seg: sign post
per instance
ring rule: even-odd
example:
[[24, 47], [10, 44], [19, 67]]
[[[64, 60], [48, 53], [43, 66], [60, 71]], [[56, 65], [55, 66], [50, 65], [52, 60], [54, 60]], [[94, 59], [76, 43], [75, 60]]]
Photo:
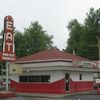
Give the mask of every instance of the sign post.
[[9, 89], [9, 62], [6, 62], [6, 91], [10, 90]]
[[15, 53], [14, 38], [14, 22], [12, 17], [10, 16], [6, 16], [4, 19], [4, 28], [3, 41], [3, 45], [2, 60], [5, 61], [6, 61], [6, 91], [8, 91], [9, 85], [9, 62], [15, 61], [16, 56], [15, 58]]

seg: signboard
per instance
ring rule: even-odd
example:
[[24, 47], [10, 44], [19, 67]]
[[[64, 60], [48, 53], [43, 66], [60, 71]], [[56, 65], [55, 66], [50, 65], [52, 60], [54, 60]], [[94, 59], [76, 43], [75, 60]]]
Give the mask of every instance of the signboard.
[[3, 40], [4, 38], [3, 43], [3, 49], [2, 56], [2, 60], [7, 61], [15, 61], [15, 52], [14, 39], [14, 21], [12, 17], [10, 16], [6, 16], [4, 19], [4, 29]]
[[98, 69], [99, 67], [99, 65], [97, 61], [91, 61], [93, 62], [89, 61], [78, 61], [77, 66], [80, 67], [89, 68], [93, 68]]
[[82, 61], [78, 64], [81, 65], [82, 67], [91, 68], [92, 68], [92, 64], [94, 63], [87, 61]]
[[95, 79], [96, 84], [97, 83], [100, 83], [100, 79]]

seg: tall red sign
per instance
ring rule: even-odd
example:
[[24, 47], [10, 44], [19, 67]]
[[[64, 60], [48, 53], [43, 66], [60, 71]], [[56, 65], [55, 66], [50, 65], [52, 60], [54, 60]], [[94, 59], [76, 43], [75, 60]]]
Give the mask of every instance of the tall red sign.
[[10, 16], [6, 16], [4, 19], [4, 34], [3, 39], [4, 39], [3, 43], [3, 47], [2, 60], [7, 61], [15, 61], [15, 52], [14, 39], [14, 21], [12, 17]]

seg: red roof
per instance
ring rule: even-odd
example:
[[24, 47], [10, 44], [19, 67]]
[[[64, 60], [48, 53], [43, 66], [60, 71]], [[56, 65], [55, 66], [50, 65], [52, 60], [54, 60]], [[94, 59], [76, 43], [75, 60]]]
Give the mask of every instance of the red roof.
[[82, 61], [86, 60], [84, 61], [89, 60], [84, 58], [68, 53], [63, 51], [61, 51], [57, 49], [50, 49], [48, 50], [42, 51], [38, 53], [37, 53], [27, 56], [17, 59], [16, 62], [30, 62], [40, 60], [45, 60], [43, 61], [48, 60], [59, 59], [63, 59], [68, 60], [66, 59], [74, 60], [72, 59], [82, 60], [80, 61], [84, 60]]

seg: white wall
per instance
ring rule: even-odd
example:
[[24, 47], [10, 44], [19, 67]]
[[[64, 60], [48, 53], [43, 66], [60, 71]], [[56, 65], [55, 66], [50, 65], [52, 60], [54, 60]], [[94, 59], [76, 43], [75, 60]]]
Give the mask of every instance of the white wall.
[[10, 79], [16, 81], [14, 82], [19, 82], [19, 77], [17, 75], [14, 75], [10, 76]]
[[62, 72], [60, 71], [54, 71], [56, 72], [52, 72], [51, 77], [51, 82], [53, 82], [64, 78], [65, 76], [66, 75]]
[[[28, 73], [27, 71], [27, 73], [23, 75], [50, 75], [50, 82], [54, 82], [59, 80], [65, 77], [65, 74], [61, 71], [41, 71], [35, 72], [37, 71], [33, 72], [29, 73], [31, 72]], [[17, 82], [19, 82], [19, 77], [14, 75], [10, 77], [12, 78], [11, 79]]]
[[[70, 72], [70, 76], [73, 81], [93, 81], [93, 73], [91, 72]], [[80, 74], [82, 74], [82, 80], [79, 79]]]
[[[29, 75], [50, 75], [50, 82], [54, 82], [56, 81], [59, 80], [65, 77], [64, 73], [62, 71], [39, 71], [37, 72], [35, 71], [35, 72], [29, 74]], [[28, 73], [27, 74], [28, 74]]]
[[[34, 72], [28, 72], [25, 74], [23, 75], [50, 75], [50, 82], [54, 82], [64, 78], [65, 76], [65, 74], [69, 73], [70, 74], [70, 78], [74, 81], [93, 81], [93, 73], [91, 72], [79, 72], [73, 71], [75, 72], [70, 71], [66, 72], [62, 71], [36, 71]], [[17, 82], [19, 82], [19, 80], [18, 76], [13, 75], [12, 77], [11, 75], [11, 79], [12, 79]], [[80, 74], [82, 74], [82, 80], [79, 79]]]

